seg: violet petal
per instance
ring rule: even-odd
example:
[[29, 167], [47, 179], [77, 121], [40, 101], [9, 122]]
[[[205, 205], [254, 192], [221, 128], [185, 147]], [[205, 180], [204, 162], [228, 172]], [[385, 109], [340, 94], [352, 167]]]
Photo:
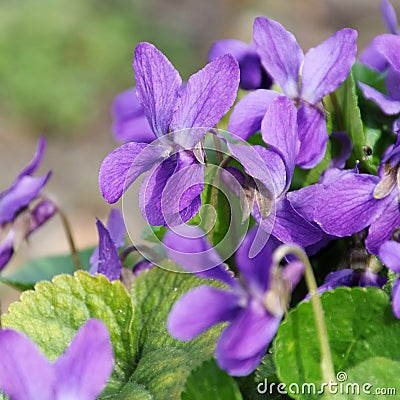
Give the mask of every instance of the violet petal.
[[391, 240], [384, 243], [380, 246], [378, 254], [380, 259], [386, 267], [397, 273], [400, 273], [400, 243]]
[[385, 114], [390, 115], [398, 114], [400, 111], [400, 101], [396, 100], [393, 100], [388, 96], [381, 93], [375, 89], [361, 82], [358, 82], [358, 86], [359, 86], [365, 98], [374, 102], [378, 105]]

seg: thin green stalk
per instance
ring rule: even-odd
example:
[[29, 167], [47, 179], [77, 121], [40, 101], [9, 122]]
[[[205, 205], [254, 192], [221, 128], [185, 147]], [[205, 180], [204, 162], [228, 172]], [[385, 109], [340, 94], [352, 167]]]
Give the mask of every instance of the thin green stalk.
[[67, 218], [65, 214], [58, 208], [57, 207], [57, 212], [60, 217], [67, 239], [70, 248], [71, 254], [72, 259], [76, 270], [81, 270], [82, 268], [81, 262], [76, 248], [72, 233], [71, 227]]
[[332, 382], [336, 382], [336, 378], [328, 337], [326, 326], [324, 313], [320, 299], [317, 290], [317, 286], [312, 267], [308, 258], [304, 251], [299, 247], [291, 245], [283, 245], [278, 248], [274, 254], [274, 262], [278, 265], [283, 258], [290, 254], [294, 255], [305, 265], [305, 280], [309, 291], [311, 295], [311, 302], [313, 310], [321, 353], [321, 368], [323, 381], [326, 383]]

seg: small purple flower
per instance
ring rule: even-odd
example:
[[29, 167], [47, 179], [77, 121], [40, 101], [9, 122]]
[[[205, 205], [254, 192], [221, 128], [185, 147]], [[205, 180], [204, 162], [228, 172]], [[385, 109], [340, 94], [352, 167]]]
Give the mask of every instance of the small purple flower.
[[109, 216], [106, 229], [103, 223], [98, 219], [96, 223], [99, 237], [99, 246], [94, 250], [90, 260], [91, 269], [90, 270], [90, 274], [100, 273], [106, 276], [111, 281], [120, 279], [122, 266], [118, 251], [125, 243], [126, 227], [121, 212], [117, 209], [112, 209]]
[[[142, 43], [137, 46], [133, 65], [136, 81], [136, 94], [157, 140], [151, 144], [136, 142], [127, 143], [110, 153], [103, 162], [99, 174], [99, 185], [104, 198], [110, 203], [117, 202], [126, 189], [144, 172], [148, 171], [142, 184], [139, 196], [139, 204], [143, 215], [151, 225], [177, 225], [192, 218], [197, 212], [201, 204], [200, 196], [204, 185], [203, 151], [197, 146], [209, 129], [219, 122], [234, 102], [239, 82], [239, 68], [235, 59], [229, 54], [215, 60], [197, 73], [191, 76], [186, 85], [182, 88], [182, 81], [177, 71], [163, 54], [149, 43]], [[180, 176], [171, 184], [172, 176]]]
[[[328, 138], [324, 113], [322, 109], [322, 102], [323, 97], [336, 90], [346, 78], [355, 60], [357, 32], [351, 29], [342, 29], [318, 46], [309, 50], [305, 55], [299, 46], [294, 36], [279, 23], [264, 17], [257, 17], [254, 24], [254, 44], [264, 67], [279, 85], [284, 95], [288, 97], [299, 107], [297, 118], [301, 147], [296, 159], [296, 165], [305, 168], [311, 168], [320, 162], [324, 155]], [[234, 108], [228, 127], [230, 131], [246, 140], [252, 134], [257, 131], [272, 100], [282, 94], [274, 91], [259, 89], [242, 99]]]
[[[397, 274], [400, 274], [400, 243], [391, 240], [385, 242], [380, 246], [379, 251], [379, 256], [384, 265], [391, 270]], [[392, 304], [393, 312], [396, 317], [400, 319], [400, 279], [396, 278], [393, 284], [392, 291]]]
[[371, 45], [380, 56], [386, 60], [387, 66], [385, 70], [386, 76], [386, 84], [387, 94], [382, 93], [370, 86], [361, 82], [358, 83], [359, 86], [364, 96], [368, 99], [376, 103], [385, 114], [390, 115], [398, 114], [400, 111], [400, 93], [399, 89], [400, 85], [400, 60], [398, 56], [400, 49], [400, 35], [388, 34], [378, 35], [373, 41]]
[[382, 160], [379, 170], [379, 176], [375, 176], [351, 171], [331, 171], [329, 178], [325, 179], [323, 183], [313, 185], [291, 194], [291, 202], [297, 204], [296, 208], [299, 212], [302, 204], [313, 203], [311, 216], [326, 233], [339, 237], [349, 236], [364, 229], [369, 227], [368, 234], [365, 244], [369, 252], [377, 255], [379, 247], [386, 241], [390, 239], [393, 233], [400, 225], [399, 182], [400, 172], [400, 139], [396, 144], [389, 147]]
[[114, 100], [112, 108], [112, 112], [114, 117], [113, 128], [113, 134], [116, 140], [122, 143], [133, 141], [136, 142], [149, 143], [154, 141], [154, 134], [151, 129], [142, 107], [138, 101], [135, 88], [131, 88], [119, 94]]
[[45, 139], [40, 137], [35, 155], [31, 162], [24, 168], [10, 187], [0, 194], [0, 270], [4, 267], [11, 258], [19, 244], [29, 236], [56, 213], [56, 207], [50, 200], [40, 199], [40, 192], [47, 182], [51, 174], [50, 170], [46, 175], [39, 177], [31, 176], [40, 165], [45, 149]]
[[[322, 240], [325, 236], [319, 227], [303, 218], [292, 206], [287, 198], [287, 193], [291, 184], [295, 166], [295, 161], [299, 153], [301, 145], [299, 141], [295, 107], [287, 97], [280, 96], [274, 99], [270, 104], [262, 121], [261, 130], [263, 140], [269, 145], [268, 149], [261, 146], [252, 146], [228, 143], [228, 148], [233, 157], [241, 163], [249, 178], [235, 172], [236, 179], [241, 183], [244, 190], [250, 198], [249, 203], [253, 204], [250, 211], [263, 230], [270, 233], [283, 243], [294, 244], [305, 247], [315, 244]], [[252, 197], [257, 198], [257, 192], [261, 192], [264, 201], [252, 201]]]
[[302, 277], [304, 267], [300, 262], [293, 262], [282, 269], [272, 266], [272, 255], [277, 243], [271, 239], [254, 258], [249, 257], [256, 233], [254, 229], [245, 238], [236, 255], [236, 264], [241, 276], [239, 279], [231, 277], [225, 269], [218, 255], [203, 238], [184, 238], [169, 231], [169, 247], [175, 243], [175, 248], [171, 255], [173, 260], [187, 260], [185, 255], [178, 255], [184, 246], [189, 253], [192, 246], [197, 249], [205, 249], [205, 253], [200, 251], [195, 257], [196, 261], [206, 260], [206, 267], [219, 263], [216, 267], [204, 272], [215, 278], [219, 274], [219, 279], [228, 285], [225, 290], [205, 285], [194, 288], [181, 297], [171, 310], [167, 323], [170, 334], [180, 340], [190, 340], [214, 325], [223, 322], [230, 322], [223, 331], [217, 342], [215, 354], [219, 366], [231, 375], [242, 376], [250, 374], [260, 362], [275, 335], [285, 311], [289, 304], [291, 292]]
[[0, 331], [0, 390], [14, 400], [57, 400], [66, 399], [95, 400], [104, 388], [113, 369], [113, 352], [108, 331], [102, 320], [89, 319], [77, 333], [64, 354], [52, 363], [44, 356], [33, 342], [23, 334], [13, 330], [8, 329]]
[[[387, 59], [381, 54], [376, 47], [373, 40], [362, 52], [360, 55], [359, 60], [361, 63], [380, 72], [384, 72], [389, 66]], [[392, 34], [399, 34], [399, 30], [397, 16], [395, 11], [391, 3], [387, 0], [383, 0], [381, 3], [381, 11], [389, 33]]]
[[211, 61], [225, 54], [230, 54], [238, 61], [240, 70], [240, 87], [245, 90], [264, 89], [269, 89], [272, 84], [272, 79], [262, 65], [260, 58], [255, 48], [254, 43], [247, 44], [241, 41], [233, 39], [223, 39], [215, 42], [210, 49], [209, 54], [209, 60]]

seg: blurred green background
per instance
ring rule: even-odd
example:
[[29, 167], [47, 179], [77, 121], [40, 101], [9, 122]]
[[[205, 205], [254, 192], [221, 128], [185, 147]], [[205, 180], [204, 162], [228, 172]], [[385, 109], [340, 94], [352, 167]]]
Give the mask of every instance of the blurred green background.
[[[105, 219], [110, 207], [102, 198], [97, 188], [97, 175], [100, 164], [105, 155], [118, 145], [112, 138], [110, 107], [114, 96], [134, 84], [131, 66], [134, 47], [140, 41], [151, 41], [166, 54], [185, 78], [207, 63], [207, 50], [214, 40], [231, 37], [247, 41], [251, 39], [253, 18], [261, 14], [277, 20], [294, 33], [304, 50], [319, 43], [340, 28], [348, 26], [360, 30], [359, 47], [363, 47], [375, 35], [386, 31], [379, 12], [380, 0], [165, 0], [0, 0], [0, 192], [7, 188], [21, 169], [32, 157], [38, 136], [43, 135], [48, 139], [48, 147], [41, 171], [54, 170], [47, 190], [70, 217], [79, 249], [96, 243], [95, 216]], [[53, 220], [33, 235], [28, 246], [23, 246], [11, 264], [11, 270], [29, 258], [43, 254], [54, 254], [68, 249], [59, 220]], [[18, 297], [0, 286], [0, 296], [7, 296], [7, 300]], [[399, 0], [392, 2], [400, 12]]]

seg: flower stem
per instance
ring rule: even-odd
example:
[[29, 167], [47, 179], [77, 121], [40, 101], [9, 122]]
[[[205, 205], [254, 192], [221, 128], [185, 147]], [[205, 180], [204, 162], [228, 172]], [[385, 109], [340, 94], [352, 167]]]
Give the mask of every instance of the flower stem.
[[323, 381], [326, 383], [332, 382], [336, 382], [336, 377], [334, 369], [331, 351], [330, 349], [323, 308], [317, 290], [317, 286], [312, 267], [308, 258], [304, 251], [299, 247], [291, 245], [282, 245], [274, 252], [274, 262], [278, 265], [283, 258], [290, 254], [294, 255], [305, 265], [305, 280], [309, 291], [311, 295], [311, 302], [313, 310], [321, 353], [321, 368]]
[[72, 233], [71, 227], [67, 218], [63, 211], [61, 211], [61, 209], [57, 207], [57, 212], [61, 220], [69, 245], [71, 253], [71, 256], [76, 270], [81, 270], [82, 268], [81, 262], [76, 248]]

